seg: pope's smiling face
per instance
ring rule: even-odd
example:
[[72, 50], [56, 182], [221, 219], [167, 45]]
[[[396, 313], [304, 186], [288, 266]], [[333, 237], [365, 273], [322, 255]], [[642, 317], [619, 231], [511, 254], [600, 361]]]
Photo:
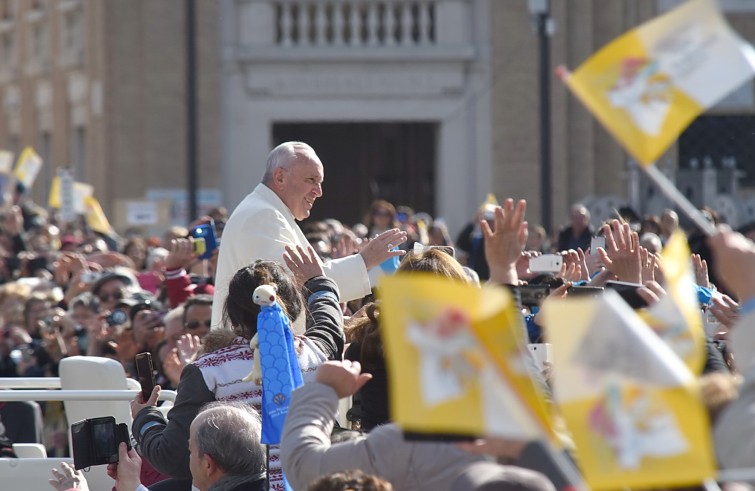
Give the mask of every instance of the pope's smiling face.
[[276, 193], [290, 210], [296, 219], [301, 221], [309, 217], [312, 208], [316, 199], [322, 196], [322, 185], [324, 178], [324, 169], [318, 158], [303, 154], [298, 154], [296, 160], [287, 167], [277, 169], [274, 176], [274, 184]]

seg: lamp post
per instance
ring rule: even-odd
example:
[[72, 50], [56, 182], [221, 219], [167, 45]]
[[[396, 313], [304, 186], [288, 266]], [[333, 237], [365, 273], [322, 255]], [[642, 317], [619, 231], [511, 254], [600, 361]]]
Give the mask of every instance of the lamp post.
[[187, 125], [186, 129], [187, 173], [187, 189], [188, 219], [189, 223], [197, 218], [197, 194], [198, 180], [197, 157], [197, 119], [196, 96], [197, 85], [196, 80], [196, 56], [195, 23], [196, 19], [195, 0], [186, 0], [185, 4], [186, 24], [185, 34], [186, 38], [186, 97]]
[[540, 159], [541, 177], [540, 182], [542, 214], [542, 225], [550, 234], [552, 225], [552, 187], [551, 156], [551, 123], [550, 82], [551, 78], [550, 53], [550, 37], [553, 31], [553, 23], [550, 13], [550, 0], [528, 0], [528, 7], [537, 32], [539, 49], [539, 101], [540, 145]]

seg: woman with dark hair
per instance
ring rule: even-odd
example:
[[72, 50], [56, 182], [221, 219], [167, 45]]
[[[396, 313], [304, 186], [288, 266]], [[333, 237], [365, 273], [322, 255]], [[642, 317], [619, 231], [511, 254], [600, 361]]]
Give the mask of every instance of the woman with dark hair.
[[364, 222], [368, 229], [368, 237], [372, 237], [388, 230], [395, 228], [400, 228], [400, 224], [397, 219], [397, 214], [395, 206], [389, 202], [384, 200], [373, 201], [365, 218]]
[[[343, 349], [342, 313], [339, 307], [339, 294], [335, 283], [323, 275], [323, 271], [311, 247], [306, 253], [299, 247], [298, 252], [288, 248], [284, 260], [296, 279], [291, 278], [281, 266], [272, 261], [260, 260], [237, 271], [229, 284], [229, 292], [224, 308], [224, 315], [234, 332], [212, 331], [205, 339], [206, 352], [184, 368], [179, 382], [177, 399], [166, 420], [155, 406], [159, 389], [155, 390], [147, 403], [143, 402], [140, 393], [132, 404], [133, 423], [132, 432], [140, 446], [141, 452], [158, 470], [175, 478], [190, 480], [188, 436], [191, 422], [204, 404], [214, 401], [243, 401], [253, 405], [258, 412], [261, 406], [262, 387], [254, 381], [244, 381], [252, 369], [255, 354], [248, 344], [257, 332], [257, 318], [261, 307], [253, 302], [253, 292], [260, 285], [274, 285], [279, 301], [292, 326], [300, 315], [306, 315], [306, 328], [303, 335], [294, 335], [295, 345], [304, 383], [314, 380], [314, 371], [327, 360], [339, 359]], [[284, 489], [277, 446], [270, 446], [269, 475], [271, 489]], [[303, 284], [304, 297], [296, 284]]]
[[360, 429], [369, 432], [375, 427], [390, 422], [387, 375], [382, 342], [378, 323], [379, 311], [376, 303], [370, 303], [361, 311], [365, 314], [352, 317], [346, 329], [349, 345], [344, 355], [344, 359], [361, 362], [363, 372], [371, 374], [372, 378], [358, 393], [360, 412]]

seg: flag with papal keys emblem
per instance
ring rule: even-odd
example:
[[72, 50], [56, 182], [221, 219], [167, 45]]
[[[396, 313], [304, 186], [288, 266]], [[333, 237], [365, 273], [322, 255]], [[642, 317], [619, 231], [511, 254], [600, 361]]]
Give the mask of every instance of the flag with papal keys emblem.
[[684, 364], [613, 290], [607, 290], [597, 298], [548, 299], [539, 313], [552, 347], [554, 396], [576, 445], [576, 457], [591, 488], [598, 490], [630, 488], [658, 488], [699, 484], [715, 475], [715, 460], [711, 442], [708, 416], [701, 399], [696, 378]]
[[586, 61], [570, 75], [564, 77], [566, 84], [635, 159], [646, 165], [655, 161], [696, 117], [752, 78], [755, 73], [755, 51], [733, 31], [717, 8], [715, 0], [690, 0], [673, 10], [646, 23], [614, 40]]
[[640, 316], [666, 343], [684, 362], [694, 375], [698, 375], [702, 372], [706, 359], [705, 336], [690, 251], [684, 233], [678, 230], [670, 237], [661, 254], [665, 281], [663, 286], [668, 294], [659, 302], [640, 312]]
[[19, 156], [14, 171], [14, 175], [17, 181], [21, 182], [27, 190], [30, 190], [43, 164], [43, 162], [41, 158], [32, 147], [26, 147]]
[[382, 277], [377, 290], [381, 303], [380, 326], [389, 378], [391, 419], [408, 432], [436, 435], [476, 436], [483, 435], [528, 439], [539, 437], [553, 438], [551, 419], [542, 394], [531, 378], [527, 369], [525, 330], [512, 297], [505, 288], [488, 286], [481, 288], [429, 274], [400, 272], [395, 275]]

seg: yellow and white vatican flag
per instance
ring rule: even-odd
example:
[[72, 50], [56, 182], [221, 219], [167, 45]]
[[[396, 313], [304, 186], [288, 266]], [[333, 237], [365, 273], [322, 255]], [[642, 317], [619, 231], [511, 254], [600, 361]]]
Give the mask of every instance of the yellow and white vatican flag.
[[418, 273], [400, 274], [382, 277], [378, 290], [381, 303], [381, 331], [388, 371], [392, 419], [406, 431], [434, 435], [480, 436], [484, 435], [524, 439], [543, 437], [554, 440], [550, 416], [541, 391], [529, 376], [524, 357], [528, 355], [520, 318], [511, 295], [502, 287], [479, 288], [432, 275]]
[[[87, 208], [86, 202], [87, 198], [93, 196], [94, 189], [92, 185], [74, 181], [72, 194], [74, 207], [76, 214], [86, 214]], [[57, 209], [61, 208], [61, 181], [60, 176], [55, 176], [52, 181], [48, 197], [48, 206], [51, 208]]]
[[680, 486], [698, 484], [715, 475], [715, 460], [711, 444], [709, 422], [696, 385], [696, 378], [679, 358], [651, 330], [615, 292], [606, 290], [600, 297], [550, 300], [543, 305], [541, 313], [552, 349], [554, 392], [557, 404], [576, 445], [576, 455], [588, 483], [594, 489], [647, 488]]
[[682, 231], [677, 231], [670, 238], [662, 252], [662, 260], [665, 282], [663, 286], [668, 295], [659, 302], [639, 313], [641, 317], [666, 343], [677, 356], [681, 358], [694, 375], [699, 375], [704, 367], [706, 355], [705, 336], [690, 253], [686, 238]]
[[675, 141], [678, 136], [696, 117], [753, 77], [755, 73], [755, 51], [732, 30], [717, 7], [715, 0], [689, 0], [673, 10], [646, 23], [614, 40], [586, 61], [571, 74], [563, 77], [567, 85], [620, 143], [642, 164], [651, 164]]
[[108, 220], [97, 199], [92, 196], [85, 197], [86, 214], [85, 218], [88, 226], [95, 231], [106, 235], [112, 233], [112, 228]]
[[26, 147], [19, 156], [14, 171], [14, 175], [17, 181], [21, 182], [27, 190], [31, 189], [36, 178], [43, 164], [43, 160], [32, 147]]

